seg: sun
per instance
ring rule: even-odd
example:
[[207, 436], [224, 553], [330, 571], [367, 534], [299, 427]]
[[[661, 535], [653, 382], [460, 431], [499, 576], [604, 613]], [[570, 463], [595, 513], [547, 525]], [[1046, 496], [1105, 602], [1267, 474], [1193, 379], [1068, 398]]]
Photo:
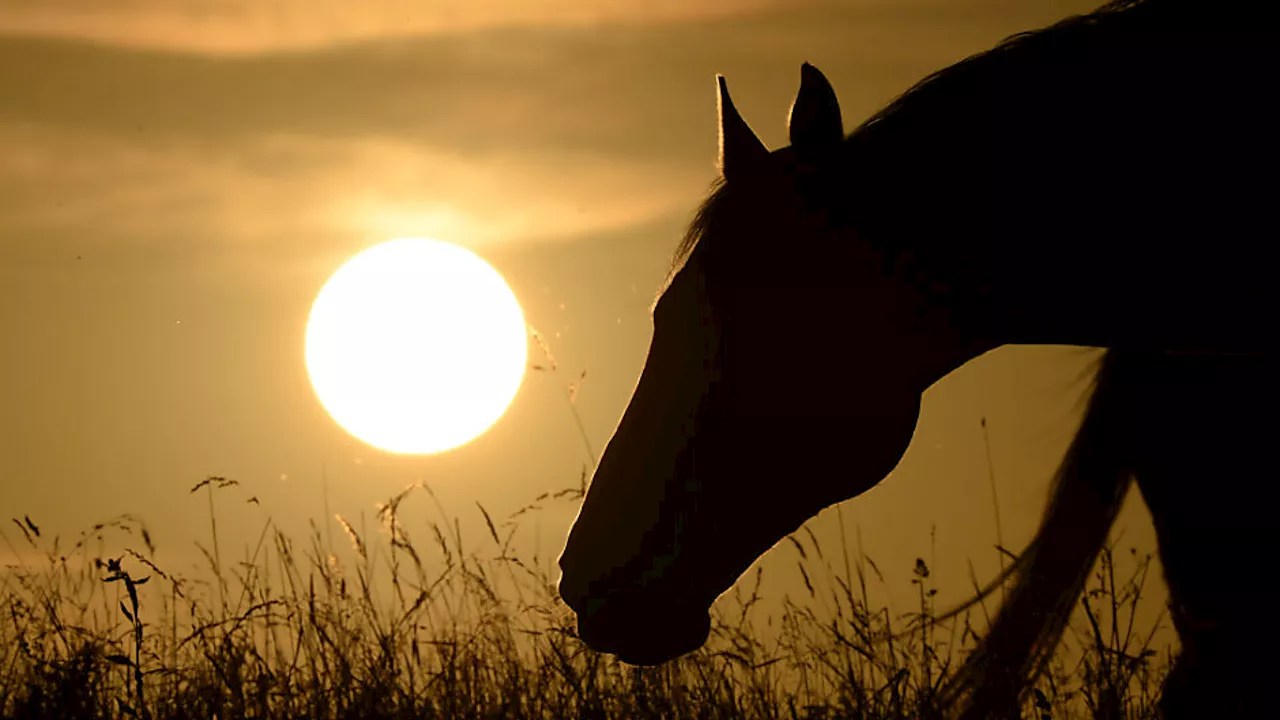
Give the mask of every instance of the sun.
[[528, 336], [522, 310], [504, 279], [485, 261], [466, 249], [437, 240], [410, 238], [385, 242], [364, 250], [340, 267], [317, 294], [306, 329], [305, 350], [307, 371], [319, 400], [338, 425], [364, 442], [390, 452], [408, 454], [438, 453], [458, 447], [482, 434], [502, 416], [522, 383], [527, 363]]

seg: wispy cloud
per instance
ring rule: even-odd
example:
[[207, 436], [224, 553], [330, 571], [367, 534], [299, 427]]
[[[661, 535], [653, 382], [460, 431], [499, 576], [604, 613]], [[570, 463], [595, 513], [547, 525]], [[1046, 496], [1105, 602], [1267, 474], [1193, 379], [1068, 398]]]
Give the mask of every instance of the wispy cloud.
[[[867, 0], [862, 3], [795, 6], [694, 22], [602, 26], [592, 29], [493, 29], [262, 55], [232, 56], [107, 46], [67, 39], [0, 37], [0, 254], [69, 252], [70, 246], [152, 247], [172, 252], [236, 251], [298, 257], [315, 253], [317, 238], [347, 244], [400, 235], [431, 235], [471, 245], [591, 236], [688, 213], [712, 176], [715, 150], [713, 75], [722, 71], [734, 79], [736, 101], [767, 144], [785, 143], [785, 117], [802, 59], [821, 64], [840, 92], [847, 127], [856, 123], [925, 73], [1039, 20], [995, 22], [977, 11], [930, 25], [919, 13], [943, 0]], [[51, 3], [52, 11], [74, 14], [98, 6], [87, 1]], [[121, 3], [135, 12], [168, 12], [166, 3]], [[750, 6], [726, 1], [715, 6], [728, 13]], [[187, 4], [182, 11], [200, 16], [202, 6]]]
[[0, 126], [0, 228], [0, 236], [20, 240], [25, 237], [60, 238], [61, 244], [90, 249], [98, 245], [183, 245], [216, 243], [240, 247], [305, 247], [308, 238], [341, 236], [372, 240], [411, 235], [433, 236], [472, 246], [571, 237], [627, 226], [679, 210], [702, 179], [671, 164], [635, 162], [624, 165], [590, 155], [467, 157], [392, 139], [329, 140], [286, 136], [266, 137], [242, 145], [234, 155], [187, 147], [131, 146], [93, 135], [60, 133], [35, 127]]
[[126, 46], [217, 53], [249, 53], [317, 47], [332, 44], [503, 27], [566, 27], [605, 24], [671, 22], [731, 16], [789, 4], [780, 0], [489, 0], [217, 0], [42, 0], [38, 1], [0, 0], [0, 33], [83, 39]]

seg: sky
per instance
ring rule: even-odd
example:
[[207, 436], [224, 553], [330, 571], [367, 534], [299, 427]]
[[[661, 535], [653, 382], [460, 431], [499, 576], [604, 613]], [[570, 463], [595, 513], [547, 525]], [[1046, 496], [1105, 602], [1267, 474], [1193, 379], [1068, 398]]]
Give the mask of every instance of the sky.
[[[1002, 39], [1094, 6], [1078, 0], [698, 0], [458, 0], [337, 2], [333, 0], [0, 0], [0, 509], [68, 537], [116, 513], [131, 512], [147, 521], [164, 557], [191, 563], [207, 509], [187, 489], [209, 474], [240, 480], [243, 496], [227, 495], [219, 522], [229, 537], [255, 535], [266, 515], [293, 529], [323, 516], [325, 486], [331, 511], [355, 518], [413, 481], [426, 480], [477, 538], [484, 531], [475, 503], [504, 518], [542, 493], [577, 484], [584, 464], [603, 447], [635, 387], [651, 333], [648, 311], [679, 236], [716, 172], [715, 73], [726, 74], [738, 108], [769, 147], [785, 144], [785, 118], [805, 60], [820, 67], [837, 88], [848, 130], [925, 75]], [[349, 436], [326, 415], [307, 383], [302, 340], [310, 304], [330, 273], [362, 248], [403, 235], [433, 237], [473, 249], [501, 271], [557, 361], [555, 373], [530, 371], [507, 414], [486, 434], [456, 451], [434, 456], [391, 456]], [[846, 526], [888, 576], [890, 601], [907, 610], [914, 557], [932, 558], [943, 605], [963, 599], [970, 559], [983, 579], [997, 570], [995, 516], [981, 418], [986, 417], [1004, 542], [1019, 549], [1034, 533], [1050, 478], [1079, 420], [1080, 373], [1097, 353], [1073, 347], [1004, 347], [972, 362], [926, 392], [921, 422], [905, 459], [880, 487], [840, 507]], [[563, 503], [545, 505], [526, 541], [553, 561], [575, 511]], [[1155, 538], [1135, 490], [1118, 524], [1123, 546], [1152, 552]], [[794, 549], [780, 545], [763, 561], [778, 593], [801, 588]], [[834, 511], [809, 523], [820, 539], [839, 542]], [[571, 408], [565, 386], [585, 372]], [[1148, 609], [1164, 602], [1158, 577]]]

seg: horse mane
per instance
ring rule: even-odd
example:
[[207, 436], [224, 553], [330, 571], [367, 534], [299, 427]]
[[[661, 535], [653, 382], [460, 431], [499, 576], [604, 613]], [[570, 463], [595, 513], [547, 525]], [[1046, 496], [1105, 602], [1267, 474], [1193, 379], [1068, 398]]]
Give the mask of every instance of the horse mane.
[[1142, 6], [1144, 10], [1152, 6], [1168, 7], [1178, 0], [1112, 0], [1088, 13], [1068, 17], [1044, 28], [1019, 32], [1004, 38], [992, 48], [969, 56], [956, 63], [936, 71], [922, 79], [862, 123], [849, 136], [850, 140], [875, 128], [886, 121], [891, 125], [905, 113], [930, 113], [939, 110], [938, 103], [955, 102], [957, 90], [962, 96], [967, 89], [969, 76], [994, 64], [1019, 64], [1018, 53], [1035, 52], [1039, 47], [1055, 44], [1079, 33], [1106, 32], [1110, 23], [1122, 14], [1131, 14], [1134, 8]]
[[668, 276], [674, 274], [700, 244], [702, 239], [708, 235], [719, 217], [723, 215], [728, 193], [728, 186], [722, 177], [718, 177], [712, 184], [707, 196], [698, 208], [685, 233], [673, 252]]

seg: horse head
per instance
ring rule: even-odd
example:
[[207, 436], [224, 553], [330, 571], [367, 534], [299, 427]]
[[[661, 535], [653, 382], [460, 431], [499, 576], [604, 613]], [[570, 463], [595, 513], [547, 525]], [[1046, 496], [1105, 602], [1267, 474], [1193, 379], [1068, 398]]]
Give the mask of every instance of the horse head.
[[560, 559], [560, 595], [577, 614], [580, 638], [589, 646], [635, 664], [656, 664], [699, 648], [709, 636], [709, 606], [763, 553], [825, 507], [869, 489], [889, 473], [906, 450], [918, 419], [921, 391], [948, 369], [933, 364], [940, 355], [924, 347], [930, 333], [917, 331], [919, 298], [886, 271], [886, 258], [851, 234], [849, 195], [857, 190], [836, 95], [824, 75], [807, 63], [789, 118], [790, 146], [769, 152], [734, 108], [723, 79], [718, 76], [721, 179], [691, 227], [652, 314], [654, 330], [646, 362], [634, 394], [599, 463]]

